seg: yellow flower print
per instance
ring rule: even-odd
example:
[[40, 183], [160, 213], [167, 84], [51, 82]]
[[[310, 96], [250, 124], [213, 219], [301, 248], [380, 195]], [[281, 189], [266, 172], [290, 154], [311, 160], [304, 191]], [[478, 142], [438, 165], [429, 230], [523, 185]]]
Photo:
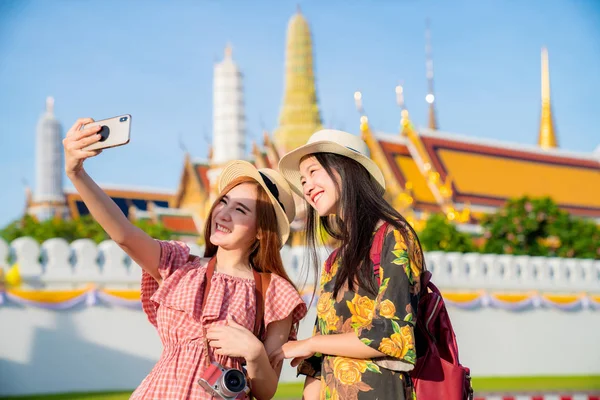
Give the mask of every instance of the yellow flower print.
[[353, 385], [362, 381], [362, 375], [367, 369], [367, 362], [364, 360], [353, 359], [341, 357], [336, 357], [333, 363], [333, 371], [334, 375], [339, 382], [345, 385]]
[[352, 315], [351, 319], [353, 328], [358, 329], [370, 325], [372, 321], [375, 303], [373, 300], [366, 296], [360, 296], [357, 294], [355, 294], [351, 302], [347, 300], [347, 305]]
[[328, 313], [324, 319], [325, 322], [328, 330], [331, 332], [337, 330], [337, 325], [339, 321], [340, 317], [336, 315], [335, 309], [331, 309]]
[[394, 303], [392, 302], [388, 299], [386, 299], [380, 303], [379, 310], [380, 315], [385, 318], [392, 319], [397, 319], [399, 318], [395, 316], [396, 310]]
[[339, 321], [339, 317], [336, 315], [336, 311], [334, 305], [334, 301], [332, 298], [332, 292], [326, 292], [321, 295], [317, 304], [317, 316], [319, 320], [319, 325], [324, 333], [329, 333], [329, 332], [337, 330], [337, 325]]
[[327, 283], [331, 281], [337, 272], [339, 265], [337, 258], [336, 260], [331, 266], [331, 268], [329, 272], [326, 271], [326, 267], [324, 264], [323, 269], [320, 285], [322, 287]]
[[329, 311], [329, 310], [333, 308], [334, 304], [334, 302], [332, 298], [332, 293], [330, 292], [325, 292], [320, 296], [316, 307], [317, 311], [317, 316], [324, 319], [324, 317]]
[[324, 385], [321, 387], [319, 400], [327, 400], [327, 387]]
[[399, 230], [395, 229], [393, 231], [395, 242], [394, 249], [392, 250], [407, 250], [407, 248], [404, 237], [402, 235]]
[[330, 400], [341, 400], [341, 399], [338, 392], [336, 388], [333, 388], [332, 393], [331, 391], [331, 396]]
[[414, 336], [412, 327], [408, 325], [405, 325], [401, 327], [400, 332], [404, 345], [405, 343], [408, 348], [414, 348]]
[[383, 338], [381, 342], [379, 347], [379, 351], [390, 356], [397, 358], [401, 358], [403, 355], [403, 350], [404, 348], [400, 334], [395, 333], [389, 338]]
[[417, 263], [411, 261], [410, 263], [411, 271], [414, 280], [415, 280], [419, 278], [421, 274], [421, 269], [417, 264]]
[[410, 350], [414, 350], [414, 340], [412, 330], [409, 326], [406, 325], [401, 327], [399, 332], [392, 334], [390, 338], [383, 338], [380, 344], [379, 349], [381, 352], [393, 357], [402, 359], [407, 355]]

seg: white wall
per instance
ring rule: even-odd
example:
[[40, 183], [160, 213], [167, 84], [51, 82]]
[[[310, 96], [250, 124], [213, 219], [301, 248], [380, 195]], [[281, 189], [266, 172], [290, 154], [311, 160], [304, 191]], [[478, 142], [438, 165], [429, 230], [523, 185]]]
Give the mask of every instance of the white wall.
[[[5, 301], [0, 307], [0, 395], [34, 393], [127, 389], [135, 388], [156, 362], [161, 352], [161, 345], [157, 334], [141, 310], [109, 305], [101, 302], [93, 306], [83, 303], [69, 310], [55, 311]], [[450, 307], [449, 311], [458, 337], [461, 361], [472, 370], [474, 376], [574, 375], [600, 375], [600, 311], [586, 308], [569, 311], [547, 308], [533, 308], [517, 312], [483, 306], [472, 311]], [[541, 258], [428, 253], [428, 266], [433, 270], [434, 280], [442, 290], [528, 291], [600, 294], [600, 262]], [[0, 241], [0, 266], [6, 267], [18, 261], [28, 286], [44, 288], [76, 288], [93, 281], [100, 287], [139, 287], [139, 267], [127, 261], [126, 256], [110, 241], [97, 246], [87, 240], [68, 244], [60, 239], [45, 242], [41, 248], [27, 237], [9, 244]], [[285, 248], [282, 253], [291, 276], [299, 280], [304, 250]], [[309, 337], [315, 317], [314, 306], [301, 325], [300, 338]], [[289, 366], [284, 369], [282, 381], [295, 381], [295, 372]], [[41, 250], [45, 261], [41, 265], [37, 260]], [[201, 255], [201, 249], [196, 248], [193, 253]], [[98, 264], [97, 259], [104, 260], [104, 265]]]

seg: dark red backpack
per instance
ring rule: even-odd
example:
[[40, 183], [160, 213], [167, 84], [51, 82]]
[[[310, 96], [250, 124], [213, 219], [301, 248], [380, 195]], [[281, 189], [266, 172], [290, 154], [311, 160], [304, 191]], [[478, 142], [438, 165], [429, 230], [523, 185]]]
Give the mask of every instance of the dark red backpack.
[[[421, 275], [421, 288], [416, 319], [417, 323], [414, 331], [416, 345], [417, 361], [411, 375], [418, 400], [473, 400], [473, 393], [469, 369], [461, 365], [459, 361], [456, 337], [440, 291], [431, 281], [432, 274], [428, 271], [424, 271]], [[379, 269], [382, 249], [388, 224], [384, 223], [376, 232], [371, 249], [370, 256], [374, 266], [374, 273], [380, 285]]]

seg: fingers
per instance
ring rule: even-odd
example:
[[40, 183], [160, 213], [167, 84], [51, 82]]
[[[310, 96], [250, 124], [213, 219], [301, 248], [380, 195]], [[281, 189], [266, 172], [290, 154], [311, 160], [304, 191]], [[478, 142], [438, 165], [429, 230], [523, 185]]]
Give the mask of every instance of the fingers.
[[292, 367], [296, 367], [306, 358], [302, 357], [295, 357], [297, 358], [293, 358], [290, 364], [291, 364]]
[[95, 125], [97, 126], [88, 127], [84, 129], [77, 131], [73, 136], [73, 140], [75, 141], [79, 141], [83, 139], [94, 135], [98, 133], [102, 128], [100, 125]]
[[67, 136], [74, 135], [81, 127], [82, 126], [93, 122], [95, 121], [91, 118], [79, 118], [74, 124], [68, 132]]
[[101, 135], [97, 134], [93, 134], [93, 135], [85, 137], [79, 140], [75, 140], [73, 143], [75, 149], [79, 149], [80, 150], [92, 144], [96, 143], [101, 140]]
[[212, 340], [219, 339], [221, 336], [223, 332], [223, 330], [218, 326], [214, 326], [216, 327], [211, 327], [206, 333], [206, 337], [207, 339]]

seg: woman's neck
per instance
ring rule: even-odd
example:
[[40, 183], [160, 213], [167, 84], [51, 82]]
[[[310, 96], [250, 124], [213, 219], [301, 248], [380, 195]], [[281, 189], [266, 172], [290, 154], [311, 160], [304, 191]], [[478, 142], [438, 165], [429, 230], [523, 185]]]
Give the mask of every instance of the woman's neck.
[[224, 273], [236, 276], [246, 275], [252, 269], [248, 258], [247, 251], [237, 250], [228, 250], [218, 247], [216, 255], [217, 261], [216, 266], [218, 271]]

